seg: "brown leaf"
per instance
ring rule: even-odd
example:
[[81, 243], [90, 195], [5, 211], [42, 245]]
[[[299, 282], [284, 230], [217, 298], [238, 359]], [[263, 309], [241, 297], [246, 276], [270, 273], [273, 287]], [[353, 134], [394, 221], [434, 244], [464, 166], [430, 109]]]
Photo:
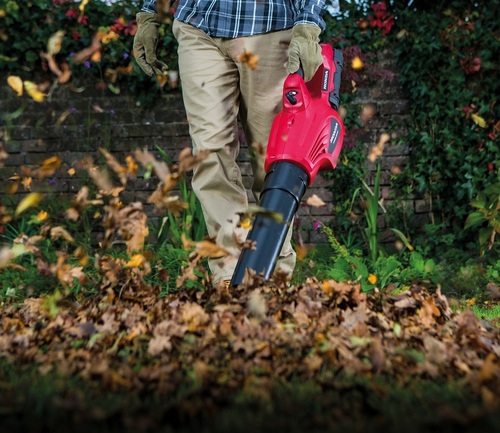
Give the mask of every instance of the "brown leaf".
[[167, 164], [161, 161], [157, 161], [155, 157], [146, 149], [142, 150], [136, 150], [134, 153], [135, 159], [146, 168], [152, 167], [155, 173], [161, 182], [165, 181], [168, 175], [170, 175], [170, 171]]
[[52, 227], [50, 230], [50, 236], [52, 240], [56, 240], [62, 238], [71, 243], [73, 243], [74, 239], [67, 230], [60, 226], [55, 226], [57, 227]]
[[248, 297], [248, 309], [250, 314], [255, 317], [259, 320], [263, 320], [266, 316], [268, 309], [266, 301], [262, 294], [259, 290], [253, 290]]
[[315, 194], [312, 195], [312, 196], [307, 199], [306, 203], [310, 206], [315, 207], [319, 207], [326, 206], [326, 204], [320, 197]]
[[197, 242], [194, 242], [194, 246], [196, 250], [200, 257], [215, 258], [221, 258], [230, 255], [228, 251], [223, 248], [219, 246], [212, 240], [208, 239]]
[[382, 372], [385, 368], [386, 362], [387, 362], [385, 354], [383, 347], [382, 339], [378, 336], [373, 339], [370, 349], [370, 358], [372, 365], [373, 371], [377, 373]]
[[259, 56], [254, 54], [247, 50], [244, 50], [241, 55], [237, 58], [241, 63], [246, 65], [252, 70], [256, 69], [258, 66]]
[[72, 58], [73, 62], [76, 64], [81, 63], [89, 59], [96, 53], [101, 49], [101, 44], [102, 32], [96, 32], [93, 37], [91, 45], [76, 53]]
[[181, 172], [190, 171], [198, 165], [202, 161], [206, 159], [209, 155], [211, 151], [205, 150], [200, 151], [193, 155], [191, 148], [184, 148], [179, 155], [179, 171]]

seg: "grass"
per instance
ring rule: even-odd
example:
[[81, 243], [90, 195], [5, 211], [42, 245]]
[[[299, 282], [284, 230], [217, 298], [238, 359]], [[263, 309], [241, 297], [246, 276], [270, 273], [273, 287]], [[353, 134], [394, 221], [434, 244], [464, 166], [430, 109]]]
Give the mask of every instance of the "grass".
[[500, 304], [493, 304], [488, 301], [486, 301], [479, 305], [472, 305], [472, 309], [478, 318], [484, 321], [488, 322], [492, 325], [500, 328]]
[[485, 411], [481, 402], [471, 397], [468, 388], [460, 384], [429, 380], [420, 380], [401, 384], [388, 377], [378, 376], [366, 378], [323, 372], [317, 381], [299, 382], [293, 380], [272, 384], [255, 380], [243, 390], [214, 393], [210, 388], [192, 385], [169, 397], [156, 393], [133, 393], [123, 389], [107, 389], [104, 384], [73, 377], [65, 377], [52, 372], [43, 375], [32, 367], [13, 365], [0, 360], [0, 428], [6, 432], [108, 432], [153, 432], [157, 433], [210, 432], [224, 433], [235, 432], [387, 432], [471, 432], [500, 431], [500, 413]]

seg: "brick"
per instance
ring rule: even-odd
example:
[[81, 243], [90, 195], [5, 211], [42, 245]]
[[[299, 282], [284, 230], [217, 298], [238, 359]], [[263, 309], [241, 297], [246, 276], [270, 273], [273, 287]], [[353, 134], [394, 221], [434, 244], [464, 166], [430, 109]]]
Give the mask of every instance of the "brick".
[[[153, 108], [142, 108], [136, 104], [134, 96], [123, 92], [118, 96], [90, 88], [79, 94], [72, 92], [65, 86], [59, 86], [54, 93], [52, 100], [39, 104], [27, 99], [25, 111], [9, 127], [10, 137], [6, 147], [9, 156], [0, 172], [4, 178], [9, 177], [22, 165], [34, 165], [51, 156], [58, 155], [63, 159], [63, 166], [55, 176], [56, 184], [48, 185], [48, 179], [42, 180], [39, 186], [48, 190], [61, 188], [61, 194], [70, 199], [85, 184], [94, 186], [84, 170], [79, 169], [74, 177], [68, 177], [66, 173], [69, 167], [79, 168], [81, 159], [92, 157], [95, 163], [104, 166], [104, 158], [98, 151], [99, 147], [107, 148], [122, 164], [126, 155], [133, 153], [135, 149], [148, 149], [158, 160], [164, 160], [156, 146], [166, 151], [170, 163], [177, 163], [180, 150], [192, 146], [186, 115], [180, 93], [169, 92], [162, 95], [162, 100]], [[398, 82], [379, 81], [374, 86], [358, 88], [352, 108], [358, 110], [358, 105], [371, 102], [378, 106], [379, 113], [367, 123], [355, 139], [367, 148], [376, 143], [382, 131], [394, 132], [394, 141], [400, 137], [404, 137], [405, 131], [394, 131], [389, 128], [407, 117], [408, 106]], [[303, 220], [297, 231], [305, 242], [326, 242], [325, 235], [312, 230], [314, 220], [331, 221], [334, 217], [335, 186], [327, 176], [320, 173], [306, 193], [297, 214]], [[388, 145], [382, 160], [382, 193], [385, 199], [390, 197], [390, 169], [393, 164], [403, 164], [409, 152], [408, 143]], [[130, 181], [124, 197], [145, 203], [145, 211], [153, 218], [160, 217], [153, 206], [146, 204], [147, 198], [157, 185], [157, 179], [146, 180], [139, 178]], [[240, 130], [241, 150], [237, 159], [250, 203], [255, 203], [250, 189], [253, 182], [248, 147]], [[0, 94], [7, 96], [0, 98], [0, 110], [17, 109], [20, 103], [11, 90], [0, 86]], [[317, 209], [303, 204], [311, 194], [318, 194], [328, 205]], [[391, 53], [387, 52], [380, 56], [381, 65], [393, 69]], [[73, 112], [61, 122], [61, 115], [71, 108], [75, 108]], [[374, 180], [371, 172], [369, 179]]]
[[426, 200], [424, 200], [418, 199], [420, 200], [415, 200], [415, 212], [418, 213], [428, 213], [432, 211], [430, 203]]
[[382, 116], [397, 114], [398, 115], [405, 114], [409, 112], [409, 104], [407, 100], [392, 100], [388, 101], [380, 101], [377, 103], [378, 109], [378, 113]]
[[49, 151], [47, 142], [41, 139], [35, 139], [33, 140], [26, 140], [22, 142], [22, 151], [25, 152], [45, 152]]

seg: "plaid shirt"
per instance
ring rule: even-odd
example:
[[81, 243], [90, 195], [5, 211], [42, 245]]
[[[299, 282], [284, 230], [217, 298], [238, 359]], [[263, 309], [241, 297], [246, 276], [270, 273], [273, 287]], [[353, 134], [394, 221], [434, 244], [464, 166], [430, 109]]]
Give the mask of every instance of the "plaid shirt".
[[[314, 24], [324, 29], [325, 25], [321, 15], [325, 7], [325, 0], [224, 0], [220, 1], [214, 0], [180, 0], [174, 16], [178, 20], [193, 25], [211, 36], [233, 38], [258, 34], [289, 28], [297, 24]], [[142, 11], [147, 12], [156, 12], [156, 0], [144, 0]]]

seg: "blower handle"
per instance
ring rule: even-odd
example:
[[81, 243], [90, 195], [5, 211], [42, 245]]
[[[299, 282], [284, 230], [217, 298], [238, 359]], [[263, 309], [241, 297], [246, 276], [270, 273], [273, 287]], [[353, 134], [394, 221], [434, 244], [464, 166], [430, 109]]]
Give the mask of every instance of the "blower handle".
[[334, 49], [334, 54], [333, 59], [335, 67], [335, 70], [333, 78], [333, 83], [334, 85], [332, 90], [329, 94], [329, 101], [331, 106], [337, 111], [340, 101], [341, 74], [343, 66], [343, 55], [340, 50]]

